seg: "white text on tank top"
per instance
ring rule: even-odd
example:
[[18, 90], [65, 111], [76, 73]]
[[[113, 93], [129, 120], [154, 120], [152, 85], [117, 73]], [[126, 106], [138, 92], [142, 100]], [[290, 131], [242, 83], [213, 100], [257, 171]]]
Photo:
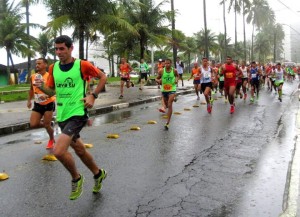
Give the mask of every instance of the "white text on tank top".
[[283, 71], [282, 68], [279, 72], [277, 68], [276, 70], [275, 68], [276, 80], [283, 80]]
[[243, 74], [243, 78], [247, 78], [248, 76], [248, 71], [246, 66], [244, 69], [241, 67], [240, 68]]
[[201, 65], [201, 72], [203, 76], [202, 77], [202, 83], [207, 83], [211, 82], [211, 69], [209, 66], [207, 70], [205, 70]]

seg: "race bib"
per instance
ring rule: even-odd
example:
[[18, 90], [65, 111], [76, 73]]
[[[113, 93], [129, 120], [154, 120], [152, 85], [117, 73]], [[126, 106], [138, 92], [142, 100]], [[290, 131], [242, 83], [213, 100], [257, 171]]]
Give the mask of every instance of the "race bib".
[[204, 78], [205, 80], [209, 80], [211, 77], [211, 73], [209, 72], [205, 72], [204, 74]]
[[258, 76], [255, 74], [251, 74], [252, 79], [253, 78], [256, 78]]
[[47, 100], [47, 95], [43, 94], [34, 94], [34, 98], [35, 102], [39, 103], [44, 102]]
[[225, 75], [226, 78], [233, 78], [234, 77], [234, 73], [232, 72], [227, 72]]
[[167, 91], [171, 91], [172, 89], [172, 85], [168, 84], [164, 84], [166, 85], [163, 85], [163, 89]]

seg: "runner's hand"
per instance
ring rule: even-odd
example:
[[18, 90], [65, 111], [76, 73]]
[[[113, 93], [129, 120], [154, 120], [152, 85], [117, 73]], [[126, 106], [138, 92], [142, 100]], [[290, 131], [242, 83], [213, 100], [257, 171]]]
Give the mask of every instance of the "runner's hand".
[[85, 109], [86, 108], [92, 108], [94, 105], [95, 99], [93, 95], [88, 95], [84, 98], [80, 100], [84, 102]]

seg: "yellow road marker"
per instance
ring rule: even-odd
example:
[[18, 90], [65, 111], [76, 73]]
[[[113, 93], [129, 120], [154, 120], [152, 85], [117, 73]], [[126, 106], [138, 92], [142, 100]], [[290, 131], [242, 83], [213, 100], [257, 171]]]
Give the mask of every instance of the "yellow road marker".
[[156, 124], [157, 122], [153, 120], [150, 120], [146, 123], [151, 124]]
[[86, 144], [88, 143], [84, 144], [85, 148], [92, 148], [93, 146], [93, 144]]
[[4, 173], [0, 173], [0, 181], [3, 181], [9, 178], [8, 174]]
[[141, 128], [137, 126], [133, 126], [129, 129], [132, 130], [133, 130], [137, 131], [141, 129]]
[[109, 134], [108, 133], [107, 138], [115, 139], [119, 138], [119, 135], [117, 134]]
[[42, 159], [42, 160], [53, 161], [57, 161], [57, 158], [52, 154], [49, 154], [45, 155]]
[[191, 111], [191, 109], [189, 108], [184, 108], [184, 111]]

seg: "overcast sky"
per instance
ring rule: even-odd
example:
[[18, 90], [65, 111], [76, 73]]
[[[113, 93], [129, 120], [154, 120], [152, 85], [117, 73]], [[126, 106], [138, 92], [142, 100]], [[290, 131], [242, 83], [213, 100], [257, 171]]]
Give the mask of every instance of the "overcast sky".
[[[202, 29], [204, 25], [203, 22], [203, 1], [199, 0], [174, 0], [175, 9], [177, 10], [176, 24], [176, 28], [184, 32], [187, 36], [191, 36]], [[276, 22], [291, 25], [295, 22], [300, 22], [300, 0], [268, 0], [271, 7], [276, 13]], [[222, 0], [206, 0], [207, 10], [207, 27], [217, 34], [223, 31], [223, 21], [222, 6], [218, 3]], [[30, 22], [34, 23], [38, 23], [45, 26], [48, 20], [49, 22], [47, 15], [48, 13], [42, 3], [37, 5], [31, 6], [30, 11], [31, 15]], [[228, 20], [227, 25], [228, 33], [234, 42], [234, 17], [233, 12], [230, 15], [226, 14]], [[238, 16], [238, 39], [240, 42], [243, 38], [242, 27], [242, 17]], [[6, 53], [2, 48], [0, 51], [0, 64], [6, 65]], [[24, 59], [14, 56], [14, 63], [24, 62]], [[31, 33], [37, 36], [40, 30], [31, 30]], [[164, 6], [166, 10], [170, 8], [170, 4], [169, 3]], [[246, 31], [250, 34], [252, 28], [248, 27]], [[290, 34], [289, 29], [286, 25], [286, 34]], [[21, 0], [15, 0], [15, 3], [19, 2]], [[156, 0], [156, 2], [160, 2], [160, 0]]]

